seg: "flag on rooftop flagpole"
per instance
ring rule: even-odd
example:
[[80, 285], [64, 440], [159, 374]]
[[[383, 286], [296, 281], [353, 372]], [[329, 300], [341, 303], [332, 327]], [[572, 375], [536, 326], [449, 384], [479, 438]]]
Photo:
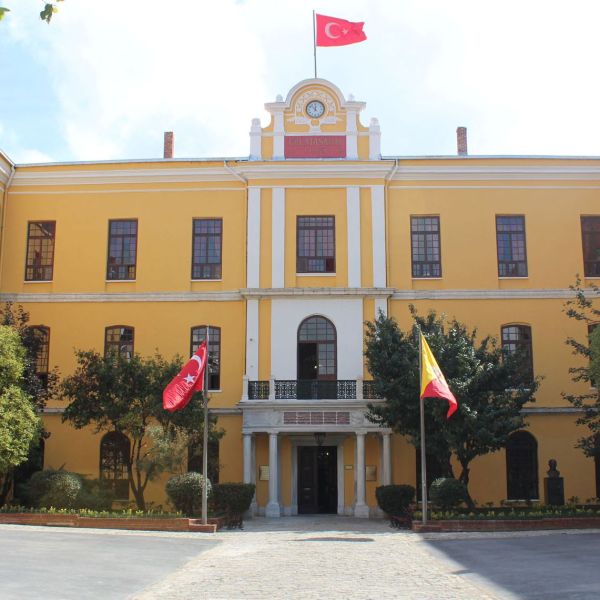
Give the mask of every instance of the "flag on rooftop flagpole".
[[316, 14], [316, 46], [342, 46], [361, 42], [367, 39], [366, 35], [363, 31], [364, 22], [351, 22], [343, 19]]
[[458, 404], [456, 399], [450, 390], [445, 378], [438, 365], [435, 358], [432, 353], [427, 342], [422, 333], [420, 333], [421, 339], [421, 386], [420, 399], [427, 398], [443, 398], [448, 400], [449, 404], [449, 408], [447, 414], [447, 419], [457, 410]]
[[207, 363], [207, 344], [205, 339], [199, 346], [194, 354], [177, 375], [167, 386], [163, 392], [163, 409], [173, 412], [182, 409], [188, 404], [194, 392], [204, 390], [204, 375]]

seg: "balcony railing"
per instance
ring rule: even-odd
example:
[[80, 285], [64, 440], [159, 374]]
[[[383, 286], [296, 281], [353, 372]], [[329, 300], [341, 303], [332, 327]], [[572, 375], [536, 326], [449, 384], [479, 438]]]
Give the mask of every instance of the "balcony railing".
[[328, 399], [332, 400], [363, 399], [372, 400], [380, 398], [375, 391], [374, 382], [360, 379], [344, 380], [255, 380], [251, 381], [244, 377], [244, 399], [253, 400], [315, 400]]

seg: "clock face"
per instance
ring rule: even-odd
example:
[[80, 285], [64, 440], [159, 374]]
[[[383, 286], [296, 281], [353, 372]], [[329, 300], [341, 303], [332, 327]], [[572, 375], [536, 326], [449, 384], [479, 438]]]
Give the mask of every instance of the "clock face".
[[313, 100], [306, 105], [306, 112], [308, 116], [314, 118], [318, 118], [322, 116], [325, 112], [325, 108], [323, 104], [319, 101]]

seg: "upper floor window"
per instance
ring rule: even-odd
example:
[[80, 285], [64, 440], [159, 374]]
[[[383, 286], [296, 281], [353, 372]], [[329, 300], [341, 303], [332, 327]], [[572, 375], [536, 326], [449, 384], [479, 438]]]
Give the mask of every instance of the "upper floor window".
[[25, 281], [51, 281], [53, 278], [53, 266], [54, 256], [55, 234], [56, 225], [55, 221], [28, 222], [27, 255], [26, 260]]
[[31, 326], [29, 329], [33, 335], [34, 339], [34, 346], [36, 359], [35, 362], [35, 370], [36, 374], [44, 386], [47, 386], [49, 369], [49, 351], [50, 329], [45, 326]]
[[524, 325], [507, 325], [502, 327], [501, 333], [502, 335], [502, 347], [505, 354], [518, 354], [520, 358], [521, 370], [520, 377], [521, 381], [515, 383], [521, 384], [531, 382], [534, 377], [533, 368], [531, 327]]
[[137, 232], [138, 220], [109, 220], [109, 227], [108, 257], [107, 268], [107, 280], [134, 280], [136, 276]]
[[193, 219], [192, 279], [221, 279], [222, 273], [222, 219]]
[[105, 356], [112, 354], [118, 355], [125, 359], [129, 359], [133, 356], [134, 346], [134, 328], [126, 326], [110, 326], [105, 329]]
[[421, 217], [413, 216], [411, 219], [411, 240], [412, 262], [412, 277], [417, 278], [441, 278], [440, 232], [440, 227], [439, 216], [425, 216]]
[[335, 273], [336, 268], [335, 261], [335, 216], [297, 216], [297, 262], [296, 269], [297, 273]]
[[[221, 329], [217, 327], [208, 326], [209, 339], [208, 348], [209, 352], [208, 377], [208, 390], [220, 390], [220, 363], [221, 341]], [[190, 355], [194, 354], [200, 344], [206, 339], [207, 325], [202, 325], [191, 328], [191, 340]]]
[[587, 277], [600, 277], [600, 216], [590, 216], [586, 217], [581, 217], [582, 237], [584, 264], [584, 275]]
[[528, 273], [527, 268], [527, 263], [525, 229], [525, 221], [524, 216], [515, 215], [517, 216], [496, 216], [496, 230], [498, 265], [498, 273], [499, 277], [527, 277]]

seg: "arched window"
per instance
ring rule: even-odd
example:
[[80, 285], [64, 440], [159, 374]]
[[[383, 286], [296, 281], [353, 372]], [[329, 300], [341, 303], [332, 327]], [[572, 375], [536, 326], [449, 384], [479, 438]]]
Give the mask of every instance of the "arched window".
[[507, 499], [512, 500], [526, 500], [539, 499], [538, 472], [537, 441], [531, 434], [525, 431], [518, 431], [511, 435], [506, 446], [507, 484]]
[[106, 328], [105, 331], [105, 357], [111, 354], [120, 355], [122, 358], [129, 359], [133, 356], [134, 348], [134, 327], [114, 325]]
[[[220, 390], [220, 374], [221, 334], [221, 329], [218, 327], [208, 326], [209, 336], [209, 341], [208, 390]], [[205, 340], [207, 327], [205, 324], [191, 328], [191, 337], [190, 356], [194, 354], [201, 343]]]
[[336, 330], [332, 322], [321, 316], [311, 316], [302, 321], [298, 329], [297, 368], [298, 380], [337, 380], [337, 342]]
[[36, 354], [35, 367], [36, 373], [45, 388], [48, 382], [49, 362], [49, 351], [50, 329], [45, 326], [32, 326], [28, 328], [33, 335], [33, 346]]
[[534, 376], [533, 367], [532, 342], [531, 326], [512, 324], [503, 326], [501, 330], [503, 352], [507, 355], [516, 354], [520, 357], [521, 371], [520, 375], [521, 381], [516, 383], [527, 383], [533, 381]]
[[116, 431], [111, 431], [103, 436], [100, 445], [100, 479], [106, 481], [113, 491], [117, 500], [129, 500], [129, 485], [127, 467], [130, 456], [130, 441], [123, 433]]

